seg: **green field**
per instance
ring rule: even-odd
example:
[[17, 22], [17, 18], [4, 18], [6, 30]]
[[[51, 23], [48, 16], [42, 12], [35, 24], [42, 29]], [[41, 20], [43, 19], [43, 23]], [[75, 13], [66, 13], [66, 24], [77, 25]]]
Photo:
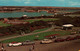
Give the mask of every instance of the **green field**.
[[[31, 35], [20, 37], [15, 38], [2, 41], [3, 43], [7, 43], [15, 41], [17, 42], [21, 42], [27, 40], [31, 40], [32, 41], [36, 39], [37, 39], [41, 40], [46, 38], [44, 37], [52, 34], [60, 34], [60, 36], [69, 35], [71, 33], [68, 31], [55, 31], [53, 32], [46, 32], [33, 35]], [[34, 37], [38, 35], [40, 37], [36, 38], [38, 37]]]
[[12, 37], [20, 35], [18, 34], [12, 34], [14, 35], [9, 35], [0, 37], [0, 39], [2, 39]]
[[12, 24], [7, 24], [2, 22], [4, 21], [0, 21], [0, 26], [10, 26]]
[[32, 22], [41, 20], [46, 21], [54, 21], [59, 19], [55, 18], [50, 18], [44, 19], [45, 18], [41, 19], [35, 19], [27, 20], [23, 20], [31, 23], [32, 23]]
[[[12, 37], [17, 36], [20, 34], [15, 34], [13, 35], [4, 36], [0, 37], [0, 39]], [[47, 30], [48, 29], [50, 28], [45, 28], [43, 29], [39, 29], [32, 32], [33, 33], [34, 33]]]
[[43, 28], [45, 29], [40, 29], [33, 31], [33, 33], [40, 32], [40, 31], [44, 31], [50, 28]]
[[[42, 20], [45, 21], [49, 21], [54, 20], [52, 21], [57, 20], [59, 19], [56, 18], [52, 19], [50, 18], [48, 19], [37, 19], [25, 20], [23, 21], [31, 22], [29, 23], [36, 21]], [[0, 26], [11, 26], [11, 24], [3, 23], [3, 21], [0, 21]]]

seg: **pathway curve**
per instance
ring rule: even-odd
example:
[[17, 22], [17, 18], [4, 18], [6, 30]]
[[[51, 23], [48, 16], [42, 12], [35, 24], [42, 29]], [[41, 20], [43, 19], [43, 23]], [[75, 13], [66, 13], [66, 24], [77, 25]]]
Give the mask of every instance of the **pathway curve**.
[[47, 30], [34, 33], [32, 32], [27, 34], [21, 35], [10, 37], [5, 38], [1, 39], [0, 40], [1, 41], [14, 38], [25, 36], [32, 35], [45, 32], [46, 32], [50, 31], [54, 28], [52, 27], [48, 29]]

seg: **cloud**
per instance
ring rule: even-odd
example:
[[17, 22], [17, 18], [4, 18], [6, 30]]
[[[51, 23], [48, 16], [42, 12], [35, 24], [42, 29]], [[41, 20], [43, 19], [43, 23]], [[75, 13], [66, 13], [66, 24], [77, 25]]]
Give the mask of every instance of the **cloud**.
[[28, 0], [13, 0], [16, 1], [30, 1]]
[[60, 1], [66, 1], [64, 0], [57, 0]]
[[54, 0], [57, 1], [61, 1], [61, 2], [66, 0]]
[[38, 0], [36, 1], [40, 1], [42, 0]]
[[24, 2], [29, 1], [31, 0], [0, 0], [1, 1], [5, 1], [3, 2], [9, 1], [20, 2]]
[[79, 6], [80, 4], [79, 2], [71, 2], [73, 1], [69, 2], [69, 5], [72, 6]]
[[31, 0], [13, 0], [16, 2], [23, 2], [24, 4], [28, 4], [32, 2]]
[[32, 2], [23, 2], [26, 4], [30, 4]]

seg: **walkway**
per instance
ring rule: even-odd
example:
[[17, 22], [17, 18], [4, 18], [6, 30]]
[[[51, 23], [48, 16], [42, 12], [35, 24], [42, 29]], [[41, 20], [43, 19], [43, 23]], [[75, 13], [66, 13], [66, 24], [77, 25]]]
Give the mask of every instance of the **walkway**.
[[52, 27], [48, 29], [47, 30], [34, 33], [32, 32], [27, 34], [15, 36], [11, 37], [5, 38], [0, 39], [0, 41], [1, 41], [14, 38], [25, 36], [32, 35], [36, 34], [41, 33], [47, 32], [52, 30], [53, 28]]

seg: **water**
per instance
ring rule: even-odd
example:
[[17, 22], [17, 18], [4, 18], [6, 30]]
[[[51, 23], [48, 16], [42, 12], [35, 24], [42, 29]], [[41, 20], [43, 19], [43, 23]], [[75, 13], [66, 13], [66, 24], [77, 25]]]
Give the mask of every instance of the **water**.
[[[4, 18], [15, 17], [22, 17], [23, 15], [27, 15], [28, 17], [32, 17], [41, 16], [42, 14], [46, 16], [50, 16], [55, 14], [49, 13], [45, 12], [47, 11], [42, 11], [40, 12], [12, 12], [0, 13], [0, 18]], [[63, 10], [61, 11], [60, 12], [60, 13], [69, 12], [73, 12], [80, 11], [80, 10]]]
[[41, 16], [42, 14], [46, 16], [54, 15], [52, 13], [48, 13], [45, 11], [41, 11], [43, 12], [12, 12], [0, 13], [0, 18], [4, 18], [13, 17], [22, 17], [23, 15], [27, 15], [28, 17], [32, 17]]

